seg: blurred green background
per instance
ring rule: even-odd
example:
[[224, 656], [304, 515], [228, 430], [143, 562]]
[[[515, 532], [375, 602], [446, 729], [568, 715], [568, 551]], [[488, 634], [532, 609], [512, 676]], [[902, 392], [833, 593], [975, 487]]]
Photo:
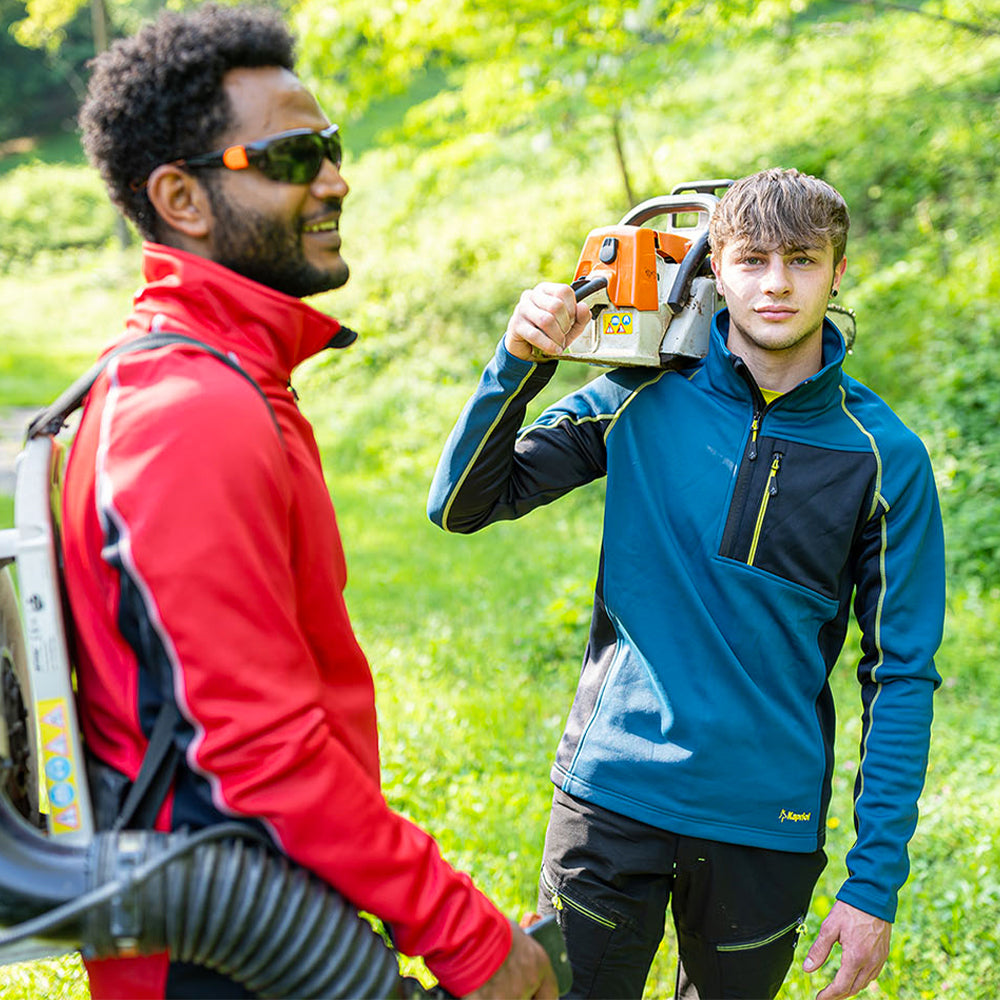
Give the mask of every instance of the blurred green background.
[[[296, 381], [302, 408], [315, 425], [348, 552], [350, 611], [377, 678], [386, 795], [393, 805], [436, 833], [447, 855], [513, 915], [532, 906], [551, 788], [547, 770], [574, 690], [586, 634], [600, 538], [602, 488], [598, 483], [514, 524], [496, 525], [471, 538], [445, 536], [427, 522], [423, 505], [440, 446], [498, 339], [520, 291], [542, 279], [569, 280], [588, 230], [615, 223], [631, 205], [695, 177], [737, 177], [767, 165], [797, 166], [837, 185], [852, 208], [849, 266], [840, 301], [858, 311], [859, 336], [846, 369], [879, 392], [924, 440], [935, 464], [948, 542], [949, 604], [930, 769], [887, 969], [868, 995], [897, 998], [998, 997], [1000, 679], [1000, 390], [994, 376], [1000, 362], [1000, 181], [1000, 2], [556, 2], [552, 0], [405, 0], [377, 5], [368, 0], [303, 0], [282, 4], [299, 37], [302, 74], [344, 133], [348, 195], [340, 230], [353, 277], [345, 288], [312, 301], [363, 333], [352, 350], [304, 365]], [[0, 422], [18, 427], [26, 410], [50, 400], [119, 329], [139, 279], [137, 242], [127, 242], [95, 174], [83, 161], [73, 123], [93, 50], [154, 14], [160, 4], [0, 0]], [[845, 874], [860, 717], [854, 635], [834, 676], [841, 724], [826, 871], [817, 891], [800, 959]], [[79, 962], [68, 958], [0, 968], [0, 997], [89, 996]], [[646, 994], [669, 997], [673, 984], [673, 943], [668, 932]], [[596, 369], [566, 363], [538, 406], [595, 375]], [[796, 962], [781, 995], [812, 997], [833, 971], [804, 976]], [[10, 524], [10, 499], [0, 499], [0, 524]]]

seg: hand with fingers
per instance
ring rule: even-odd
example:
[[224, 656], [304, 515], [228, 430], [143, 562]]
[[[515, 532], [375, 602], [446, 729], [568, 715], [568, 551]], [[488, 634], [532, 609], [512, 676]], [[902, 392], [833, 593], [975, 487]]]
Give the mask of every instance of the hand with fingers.
[[[510, 952], [504, 962], [487, 982], [467, 996], [473, 1000], [550, 1000], [557, 1000], [559, 995], [555, 973], [544, 948], [511, 921], [513, 933]], [[526, 916], [521, 926], [528, 927], [530, 918]]]
[[806, 957], [803, 967], [808, 974], [818, 970], [827, 960], [835, 943], [839, 941], [841, 948], [841, 966], [833, 980], [817, 994], [816, 1000], [844, 1000], [857, 994], [877, 978], [886, 963], [892, 930], [892, 924], [838, 900], [824, 921], [817, 936]]
[[590, 319], [590, 309], [577, 301], [570, 285], [544, 282], [523, 293], [509, 321], [505, 335], [505, 347], [509, 353], [523, 360], [533, 360], [532, 348], [537, 348], [547, 355], [557, 357], [584, 329]]

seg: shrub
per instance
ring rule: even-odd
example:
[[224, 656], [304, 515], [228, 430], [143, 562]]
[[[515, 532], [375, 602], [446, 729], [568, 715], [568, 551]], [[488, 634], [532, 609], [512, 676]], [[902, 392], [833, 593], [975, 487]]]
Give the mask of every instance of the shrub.
[[0, 179], [0, 271], [8, 271], [14, 263], [30, 260], [45, 251], [61, 251], [84, 247], [98, 247], [108, 242], [114, 232], [115, 214], [97, 174], [87, 167], [32, 163], [18, 167]]

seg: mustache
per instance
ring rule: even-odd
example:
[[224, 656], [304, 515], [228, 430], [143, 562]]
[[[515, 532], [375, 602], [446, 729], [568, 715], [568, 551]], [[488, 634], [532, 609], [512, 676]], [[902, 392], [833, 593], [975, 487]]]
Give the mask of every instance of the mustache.
[[333, 216], [339, 217], [342, 211], [342, 207], [343, 199], [339, 197], [332, 197], [324, 200], [322, 209], [307, 217], [300, 218], [300, 228], [328, 220]]

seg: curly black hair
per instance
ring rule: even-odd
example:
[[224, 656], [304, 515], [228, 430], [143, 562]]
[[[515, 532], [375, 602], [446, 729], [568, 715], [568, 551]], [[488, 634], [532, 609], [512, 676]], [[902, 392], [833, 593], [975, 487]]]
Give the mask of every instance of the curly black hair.
[[157, 165], [211, 150], [232, 123], [232, 110], [222, 85], [224, 75], [232, 69], [266, 67], [295, 68], [295, 43], [291, 34], [275, 10], [242, 6], [230, 7], [207, 4], [188, 14], [165, 12], [130, 38], [121, 39], [92, 61], [93, 71], [79, 119], [86, 153], [101, 175], [115, 204], [134, 222], [145, 239], [158, 239], [160, 222], [142, 184]]

